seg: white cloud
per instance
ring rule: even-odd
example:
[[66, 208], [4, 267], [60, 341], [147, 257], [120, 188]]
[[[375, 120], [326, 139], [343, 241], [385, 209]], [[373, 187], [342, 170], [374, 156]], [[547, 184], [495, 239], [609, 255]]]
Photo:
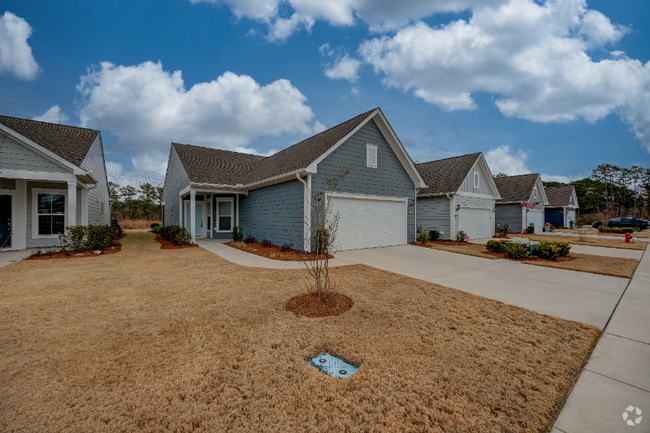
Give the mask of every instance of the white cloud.
[[227, 72], [213, 81], [197, 84], [186, 90], [180, 71], [171, 73], [164, 70], [160, 63], [147, 62], [133, 66], [118, 66], [105, 62], [82, 78], [77, 88], [82, 94], [79, 113], [82, 125], [107, 130], [119, 137], [117, 151], [131, 156], [135, 170], [158, 171], [166, 165], [171, 141], [239, 151], [257, 152], [246, 147], [254, 139], [265, 135], [308, 134], [323, 127], [320, 123], [313, 121], [314, 115], [310, 107], [305, 104], [307, 98], [287, 80], [281, 79], [263, 86], [248, 76]]
[[356, 82], [358, 78], [358, 73], [361, 63], [359, 60], [349, 57], [346, 53], [341, 59], [340, 57], [334, 65], [326, 67], [325, 74], [329, 79], [345, 79], [352, 83]]
[[330, 49], [330, 46], [328, 41], [327, 43], [326, 43], [319, 47], [319, 51], [321, 55], [332, 56], [335, 54], [335, 51]]
[[60, 107], [57, 104], [46, 111], [43, 115], [39, 116], [33, 117], [33, 120], [41, 121], [45, 122], [61, 124], [65, 124], [69, 120], [69, 116], [61, 111]]
[[542, 180], [547, 182], [549, 181], [553, 181], [557, 182], [568, 183], [575, 179], [569, 176], [559, 175], [554, 175], [542, 174]]
[[587, 10], [585, 0], [548, 0], [540, 5], [532, 0], [513, 0], [499, 7], [475, 7], [470, 21], [459, 20], [436, 29], [421, 22], [402, 29], [393, 37], [383, 37], [364, 42], [359, 49], [362, 59], [373, 66], [376, 73], [383, 73], [385, 85], [413, 91], [415, 95], [446, 110], [477, 109], [471, 94], [485, 92], [499, 95], [495, 103], [504, 115], [540, 122], [566, 122], [582, 118], [592, 123], [613, 112], [619, 112], [650, 150], [650, 113], [640, 107], [647, 107], [650, 97], [650, 64], [627, 58], [620, 52], [612, 52], [613, 58], [594, 62], [586, 52], [591, 49], [602, 48], [619, 41], [628, 29], [613, 24], [599, 12]]
[[[246, 17], [271, 26], [269, 38], [273, 40], [285, 39], [302, 27], [296, 23], [302, 23], [308, 31], [316, 20], [322, 20], [337, 26], [350, 26], [355, 24], [357, 18], [369, 25], [372, 31], [381, 32], [395, 30], [412, 22], [439, 12], [456, 12], [472, 8], [479, 5], [498, 5], [507, 0], [403, 0], [398, 2], [393, 0], [220, 0], [189, 0], [193, 3], [203, 2], [228, 5], [237, 17]], [[283, 17], [281, 13], [283, 9], [292, 10], [290, 18]], [[280, 22], [283, 32], [277, 32], [275, 28], [276, 22]]]
[[141, 184], [148, 183], [153, 185], [162, 187], [164, 184], [164, 176], [165, 172], [163, 167], [163, 171], [129, 170], [124, 169], [123, 165], [117, 162], [107, 160], [106, 165], [108, 180], [123, 186], [130, 185], [138, 188]]
[[490, 150], [486, 153], [485, 157], [490, 169], [493, 174], [503, 173], [507, 175], [516, 175], [530, 173], [530, 170], [526, 167], [526, 162], [528, 158], [528, 154], [520, 149], [515, 152], [512, 152], [509, 145], [503, 145]]
[[7, 11], [0, 18], [0, 73], [7, 72], [11, 73], [18, 78], [29, 80], [35, 79], [40, 71], [40, 69], [33, 56], [31, 48], [26, 40], [31, 36], [32, 28], [23, 18], [19, 17], [12, 13]]

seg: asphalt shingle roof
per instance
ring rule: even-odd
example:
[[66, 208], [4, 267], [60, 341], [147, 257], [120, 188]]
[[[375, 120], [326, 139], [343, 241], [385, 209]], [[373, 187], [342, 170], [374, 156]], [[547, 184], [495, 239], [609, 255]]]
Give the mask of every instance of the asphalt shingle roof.
[[545, 188], [545, 190], [549, 204], [548, 206], [569, 206], [572, 195], [574, 190], [574, 186], [570, 185], [569, 186], [549, 187]]
[[373, 109], [359, 115], [289, 147], [269, 157], [260, 156], [207, 148], [191, 145], [172, 143], [180, 159], [191, 182], [229, 185], [250, 184], [299, 170], [308, 166], [317, 159], [371, 115], [377, 109]]
[[538, 173], [533, 173], [529, 174], [519, 175], [493, 179], [502, 198], [496, 202], [523, 202], [529, 199], [539, 175]]
[[204, 183], [221, 185], [234, 185], [246, 183], [256, 164], [257, 164], [266, 157], [261, 156], [208, 148], [191, 145], [172, 143], [191, 182], [198, 183]]
[[428, 188], [423, 189], [418, 192], [418, 196], [427, 196], [436, 194], [455, 193], [459, 189], [469, 172], [481, 155], [481, 152], [417, 164], [416, 167]]
[[77, 166], [81, 164], [100, 131], [84, 128], [50, 123], [11, 117], [7, 116], [0, 116], [0, 122], [15, 131], [62, 158]]

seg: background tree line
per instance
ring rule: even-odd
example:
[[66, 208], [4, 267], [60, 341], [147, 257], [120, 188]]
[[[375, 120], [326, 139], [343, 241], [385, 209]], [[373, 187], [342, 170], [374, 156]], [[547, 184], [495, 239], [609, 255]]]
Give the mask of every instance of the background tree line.
[[163, 188], [154, 186], [149, 183], [142, 184], [137, 188], [130, 185], [122, 186], [113, 182], [109, 182], [109, 195], [111, 203], [111, 214], [113, 219], [121, 220], [126, 219], [139, 220], [143, 219], [150, 220], [161, 220], [162, 198]]

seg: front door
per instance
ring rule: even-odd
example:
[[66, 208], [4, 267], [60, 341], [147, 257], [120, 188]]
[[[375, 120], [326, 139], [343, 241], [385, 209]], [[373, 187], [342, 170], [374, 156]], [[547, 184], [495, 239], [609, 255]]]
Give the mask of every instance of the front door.
[[10, 247], [11, 245], [11, 241], [10, 237], [11, 233], [11, 196], [7, 195], [0, 195], [0, 249]]
[[[195, 237], [203, 237], [203, 204], [195, 203]], [[190, 211], [191, 207], [188, 202], [186, 205], [186, 212], [184, 220], [185, 222], [185, 228], [190, 232], [190, 226], [189, 222], [191, 221], [191, 215]]]

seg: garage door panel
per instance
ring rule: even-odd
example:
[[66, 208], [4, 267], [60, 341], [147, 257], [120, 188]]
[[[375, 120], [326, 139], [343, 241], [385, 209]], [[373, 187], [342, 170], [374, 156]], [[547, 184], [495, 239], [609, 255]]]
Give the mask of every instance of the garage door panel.
[[458, 229], [463, 231], [472, 239], [476, 239], [492, 237], [494, 233], [492, 215], [493, 213], [491, 209], [477, 208], [460, 208], [458, 216]]
[[543, 215], [544, 213], [540, 211], [529, 211], [527, 215], [527, 223], [525, 228], [523, 229], [527, 228], [530, 223], [534, 223], [535, 228], [535, 232], [541, 232], [543, 229]]
[[333, 213], [339, 213], [339, 229], [337, 239], [338, 249], [343, 250], [404, 244], [406, 237], [406, 202], [398, 201], [378, 200], [358, 198], [332, 198]]

